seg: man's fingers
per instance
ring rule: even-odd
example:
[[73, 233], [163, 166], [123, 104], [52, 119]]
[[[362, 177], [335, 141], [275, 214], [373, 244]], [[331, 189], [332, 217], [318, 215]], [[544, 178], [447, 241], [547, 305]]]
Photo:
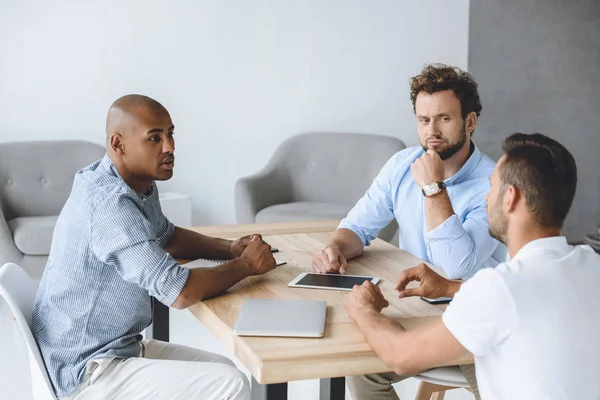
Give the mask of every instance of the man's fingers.
[[397, 291], [401, 291], [405, 289], [408, 284], [413, 281], [421, 281], [422, 277], [419, 271], [416, 268], [418, 267], [413, 267], [402, 272], [400, 276], [399, 280], [395, 288]]
[[313, 261], [313, 262], [316, 266], [316, 271], [323, 274], [326, 273], [326, 270], [320, 257], [318, 255]]
[[341, 274], [345, 274], [346, 272], [347, 266], [347, 262], [346, 258], [342, 255], [340, 255], [339, 258], [340, 267], [339, 271]]
[[399, 293], [399, 298], [403, 298], [417, 296], [423, 296], [423, 291], [421, 287], [416, 288], [406, 289]]
[[398, 280], [396, 287], [395, 285], [395, 290], [399, 291], [403, 291], [411, 280], [407, 274], [403, 273], [400, 275], [399, 282]]
[[334, 270], [339, 270], [341, 266], [339, 261], [338, 258], [338, 254], [334, 253], [334, 251], [329, 248], [325, 250], [325, 256], [328, 263], [333, 269]]

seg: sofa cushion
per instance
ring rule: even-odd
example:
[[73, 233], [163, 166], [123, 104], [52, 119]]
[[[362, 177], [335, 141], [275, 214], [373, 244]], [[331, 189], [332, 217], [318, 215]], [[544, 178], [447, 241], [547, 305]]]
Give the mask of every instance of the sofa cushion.
[[347, 205], [329, 203], [315, 202], [293, 202], [270, 206], [259, 211], [256, 216], [256, 222], [260, 223], [271, 222], [288, 222], [309, 220], [343, 219], [353, 206]]
[[7, 223], [12, 234], [15, 245], [24, 255], [49, 255], [53, 232], [57, 221], [58, 216], [45, 216], [41, 217], [20, 217], [11, 220]]

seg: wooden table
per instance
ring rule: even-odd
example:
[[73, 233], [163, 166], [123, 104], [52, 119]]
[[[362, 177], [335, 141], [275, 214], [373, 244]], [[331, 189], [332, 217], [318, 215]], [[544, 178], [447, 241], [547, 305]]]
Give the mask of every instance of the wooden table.
[[[233, 239], [256, 233], [260, 233], [266, 235], [281, 235], [299, 233], [333, 232], [339, 224], [339, 220], [322, 220], [318, 221], [302, 221], [291, 223], [271, 223], [238, 225], [200, 226], [188, 228], [202, 234], [214, 237]], [[153, 318], [153, 322], [149, 329], [148, 337], [154, 339], [168, 342], [170, 338], [169, 308], [156, 299], [152, 297]], [[179, 260], [183, 265], [186, 260]]]
[[[296, 380], [336, 378], [351, 375], [386, 372], [390, 369], [381, 362], [364, 339], [361, 333], [345, 312], [344, 303], [346, 292], [308, 289], [289, 288], [287, 284], [301, 272], [311, 270], [311, 261], [315, 252], [323, 248], [337, 225], [338, 221], [319, 221], [315, 222], [259, 224], [222, 227], [193, 228], [202, 233], [223, 237], [234, 237], [257, 232], [262, 234], [267, 242], [281, 250], [276, 255], [276, 259], [288, 263], [264, 275], [247, 279], [237, 284], [224, 294], [190, 307], [190, 311], [225, 345], [232, 351], [251, 372], [258, 391], [253, 390], [253, 398], [285, 399], [287, 395], [287, 382]], [[324, 300], [328, 303], [325, 336], [319, 339], [295, 338], [239, 337], [233, 334], [233, 327], [243, 302], [250, 298], [296, 299]], [[382, 314], [398, 321], [405, 329], [409, 330], [440, 318], [444, 308], [431, 305], [416, 298], [398, 299], [394, 288], [400, 271], [418, 264], [421, 260], [381, 240], [375, 240], [370, 247], [366, 248], [363, 256], [349, 263], [348, 274], [377, 276], [382, 278], [379, 286], [391, 305]], [[323, 382], [322, 398], [330, 396], [343, 399], [344, 382], [343, 378]], [[452, 361], [449, 365], [473, 363], [471, 357]]]

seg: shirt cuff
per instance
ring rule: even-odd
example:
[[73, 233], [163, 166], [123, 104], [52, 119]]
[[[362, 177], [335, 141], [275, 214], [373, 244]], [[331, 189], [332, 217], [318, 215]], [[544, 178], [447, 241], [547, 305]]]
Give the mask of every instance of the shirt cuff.
[[455, 240], [459, 238], [465, 234], [464, 228], [457, 215], [454, 214], [449, 217], [441, 224], [432, 230], [426, 233], [425, 236], [426, 241], [430, 242], [437, 241], [442, 241], [449, 242]]
[[370, 244], [371, 238], [369, 238], [369, 235], [365, 234], [363, 230], [349, 222], [345, 219], [342, 219], [337, 229], [343, 228], [346, 229], [350, 230], [356, 234], [359, 238], [364, 246], [369, 246]]
[[158, 238], [158, 242], [161, 248], [166, 248], [171, 240], [173, 236], [175, 228], [175, 225], [170, 221], [168, 221], [168, 224], [164, 234], [160, 237]]
[[155, 293], [150, 293], [153, 295], [164, 304], [169, 307], [173, 304], [180, 294], [188, 280], [190, 272], [189, 269], [178, 264], [170, 255], [165, 253], [165, 258], [163, 263], [164, 267], [156, 282]]

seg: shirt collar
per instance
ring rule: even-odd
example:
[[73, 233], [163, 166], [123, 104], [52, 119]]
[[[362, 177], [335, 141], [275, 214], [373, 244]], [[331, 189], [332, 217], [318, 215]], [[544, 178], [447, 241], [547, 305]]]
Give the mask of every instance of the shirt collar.
[[571, 250], [572, 246], [568, 244], [566, 237], [562, 236], [553, 236], [555, 237], [550, 237], [538, 239], [532, 241], [528, 243], [519, 250], [511, 260], [512, 261], [519, 259], [538, 252], [544, 251], [563, 252], [567, 252]]
[[463, 166], [452, 176], [443, 181], [448, 186], [457, 183], [459, 183], [471, 173], [479, 164], [482, 158], [482, 154], [477, 147], [474, 142], [470, 142], [473, 147], [473, 151]]
[[119, 173], [116, 167], [108, 155], [107, 153], [103, 158], [100, 163], [101, 168], [104, 169], [120, 179], [123, 183], [130, 191], [134, 193], [143, 201], [150, 197], [154, 192], [154, 182], [150, 189], [145, 193], [138, 193], [125, 182]]

